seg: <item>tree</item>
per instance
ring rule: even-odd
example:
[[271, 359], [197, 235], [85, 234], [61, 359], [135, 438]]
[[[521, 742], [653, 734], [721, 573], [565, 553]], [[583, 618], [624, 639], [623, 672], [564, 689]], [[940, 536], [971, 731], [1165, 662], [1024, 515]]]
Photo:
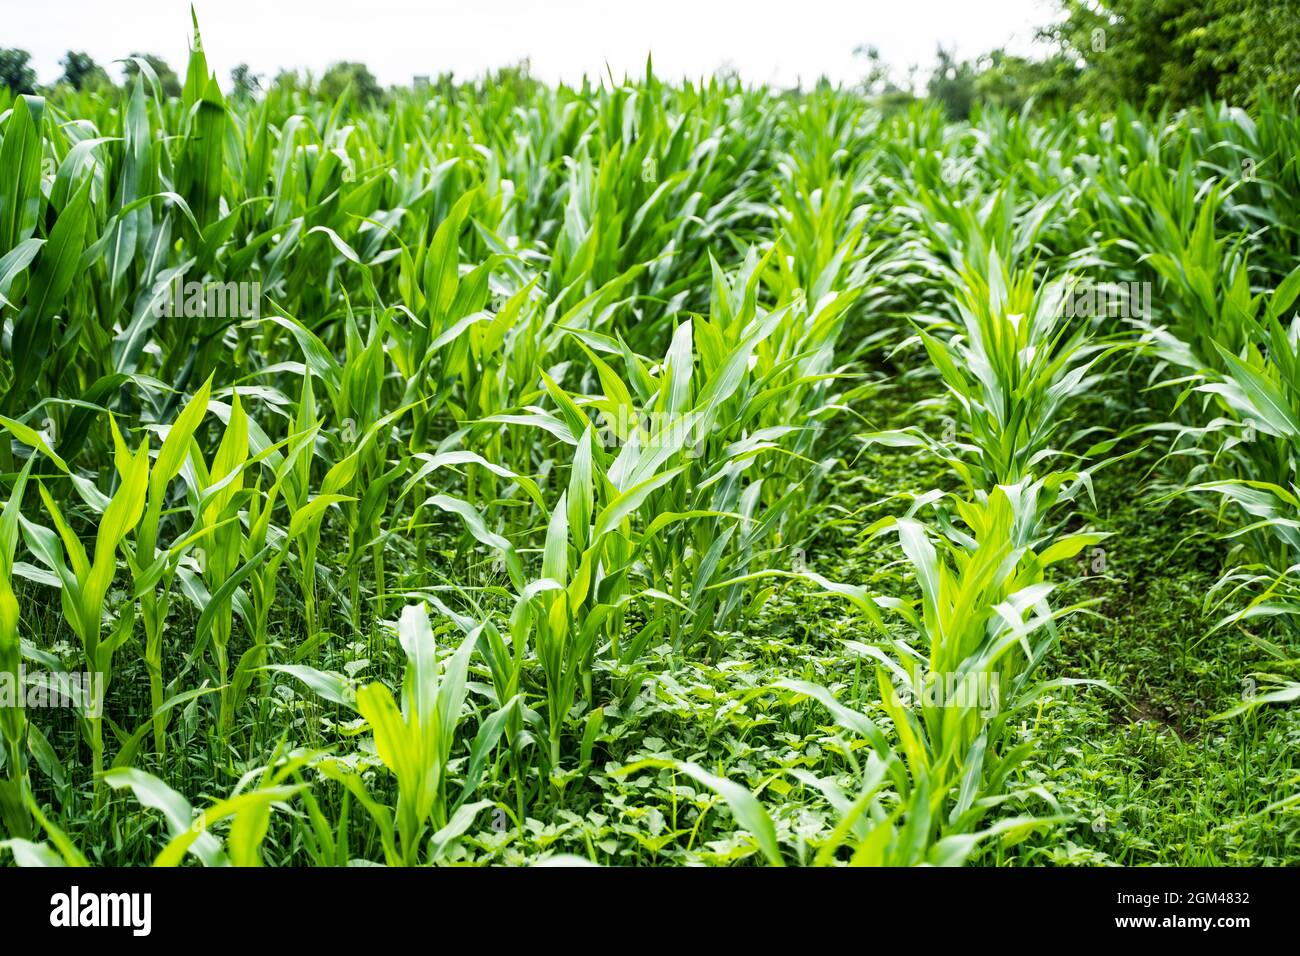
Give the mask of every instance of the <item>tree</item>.
[[883, 60], [877, 46], [864, 44], [857, 47], [853, 50], [853, 55], [866, 60], [868, 68], [867, 75], [863, 78], [862, 85], [865, 90], [870, 93], [880, 93], [893, 86], [890, 70]]
[[125, 62], [124, 70], [128, 83], [133, 81], [139, 70], [136, 59], [144, 60], [155, 74], [165, 97], [181, 97], [182, 89], [180, 79], [163, 58], [154, 54], [134, 53]]
[[107, 74], [87, 53], [68, 50], [60, 64], [65, 68], [62, 80], [77, 90], [93, 87], [109, 82]]
[[[1038, 38], [1056, 47], [1045, 59], [1031, 59], [996, 50], [962, 63], [942, 48], [925, 92], [954, 118], [966, 118], [976, 101], [1017, 110], [1030, 101], [1053, 110], [1077, 105], [1108, 110], [1124, 101], [1149, 110], [1187, 107], [1210, 97], [1250, 109], [1264, 91], [1283, 99], [1300, 95], [1300, 0], [1057, 0], [1063, 18], [1038, 32]], [[854, 52], [868, 63], [864, 86], [882, 106], [896, 88], [876, 49], [862, 45]]]
[[976, 73], [975, 66], [969, 61], [958, 62], [952, 53], [940, 46], [937, 51], [936, 67], [927, 84], [927, 94], [933, 100], [941, 104], [952, 119], [961, 120], [968, 118], [975, 99], [975, 85]]
[[25, 93], [29, 94], [35, 91], [36, 76], [34, 71], [29, 65], [30, 55], [27, 51], [15, 48], [0, 48], [0, 84], [6, 87], [15, 94]]
[[339, 99], [350, 84], [352, 90], [352, 96], [358, 103], [370, 103], [382, 100], [384, 96], [384, 91], [366, 65], [358, 62], [343, 61], [332, 64], [325, 72], [320, 81], [318, 89], [319, 94], [328, 99]]
[[1083, 96], [1089, 101], [1106, 107], [1122, 100], [1153, 108], [1190, 105], [1207, 96], [1224, 98], [1240, 105], [1250, 105], [1261, 87], [1288, 96], [1300, 83], [1300, 0], [1060, 0], [1065, 19], [1040, 35], [1057, 43], [1063, 55], [1080, 64]]
[[1058, 54], [1043, 60], [1034, 60], [1011, 54], [999, 49], [979, 57], [976, 63], [975, 95], [977, 102], [993, 104], [1018, 112], [1032, 97], [1038, 105], [1053, 108], [1068, 106], [1077, 101], [1080, 96], [1078, 67], [1064, 56]]
[[251, 67], [246, 63], [240, 63], [231, 70], [230, 74], [233, 86], [233, 95], [237, 97], [252, 98], [261, 88], [261, 75], [252, 72]]
[[1236, 104], [1254, 105], [1262, 88], [1282, 97], [1292, 97], [1300, 86], [1300, 0], [1220, 0], [1214, 5], [1221, 14], [1209, 24], [1207, 42], [1190, 51], [1194, 57], [1214, 56], [1222, 68], [1216, 92], [1218, 96]]
[[916, 99], [913, 93], [916, 67], [909, 67], [906, 85], [900, 85], [895, 79], [894, 74], [875, 46], [863, 44], [854, 49], [854, 56], [866, 60], [868, 70], [862, 81], [862, 88], [868, 95], [873, 96], [875, 105], [886, 112], [892, 112], [906, 108]]

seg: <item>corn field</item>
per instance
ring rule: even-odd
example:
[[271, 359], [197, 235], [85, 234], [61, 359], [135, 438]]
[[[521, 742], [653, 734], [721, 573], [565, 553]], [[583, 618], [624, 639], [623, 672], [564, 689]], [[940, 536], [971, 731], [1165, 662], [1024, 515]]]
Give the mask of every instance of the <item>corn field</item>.
[[1265, 99], [1251, 114], [1213, 102], [1179, 113], [1019, 115], [988, 109], [959, 124], [922, 105], [884, 116], [858, 94], [827, 86], [786, 94], [725, 79], [669, 85], [653, 75], [559, 87], [485, 82], [404, 90], [381, 105], [278, 88], [259, 98], [223, 95], [195, 33], [181, 97], [165, 97], [146, 62], [125, 90], [0, 98], [0, 860], [22, 866], [659, 865], [1300, 864], [1300, 129], [1295, 102]]

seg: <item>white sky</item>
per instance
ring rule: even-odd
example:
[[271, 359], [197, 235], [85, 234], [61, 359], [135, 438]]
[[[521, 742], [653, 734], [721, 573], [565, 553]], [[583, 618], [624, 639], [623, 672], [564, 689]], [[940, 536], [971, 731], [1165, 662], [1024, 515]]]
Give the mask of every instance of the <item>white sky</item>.
[[[209, 60], [225, 87], [231, 67], [243, 60], [268, 77], [282, 67], [309, 68], [318, 75], [327, 64], [340, 59], [363, 60], [383, 84], [409, 83], [413, 75], [452, 71], [462, 79], [531, 56], [533, 73], [548, 82], [603, 75], [607, 63], [616, 77], [643, 72], [647, 52], [653, 53], [656, 73], [666, 78], [698, 77], [730, 64], [750, 83], [809, 84], [822, 74], [846, 84], [861, 79], [866, 67], [852, 52], [860, 44], [873, 44], [899, 73], [915, 62], [928, 74], [937, 44], [955, 49], [963, 59], [1002, 45], [1015, 52], [1031, 52], [1035, 28], [1056, 20], [1056, 4], [1046, 0], [597, 0], [194, 0]], [[134, 51], [159, 53], [183, 78], [189, 32], [189, 0], [0, 0], [0, 46], [17, 46], [31, 51], [40, 82], [51, 82], [63, 72], [57, 63], [67, 49], [85, 50], [103, 66]], [[110, 74], [120, 77], [120, 65], [111, 65]]]

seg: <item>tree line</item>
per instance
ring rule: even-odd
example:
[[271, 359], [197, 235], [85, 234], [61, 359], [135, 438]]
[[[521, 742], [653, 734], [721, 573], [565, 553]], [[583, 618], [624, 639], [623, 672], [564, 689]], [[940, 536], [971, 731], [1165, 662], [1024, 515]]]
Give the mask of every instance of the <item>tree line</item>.
[[[1209, 97], [1249, 108], [1266, 92], [1290, 97], [1300, 89], [1300, 0], [1059, 0], [1059, 19], [1036, 32], [1044, 55], [1024, 57], [999, 48], [965, 61], [941, 47], [925, 79], [916, 65], [901, 76], [885, 64], [876, 46], [862, 45], [856, 51], [867, 62], [862, 88], [886, 109], [903, 107], [918, 99], [937, 101], [954, 119], [965, 119], [978, 103], [1019, 110], [1030, 103], [1049, 110], [1083, 107], [1108, 109], [1123, 101], [1151, 109], [1186, 106]], [[349, 87], [355, 100], [380, 102], [387, 93], [364, 63], [339, 61], [317, 78], [286, 69], [275, 76], [271, 84], [337, 97]], [[78, 91], [114, 85], [106, 70], [85, 52], [69, 50], [59, 62], [64, 71], [50, 87], [66, 86]], [[0, 47], [0, 84], [15, 93], [36, 93], [39, 81], [26, 50]], [[152, 73], [164, 95], [180, 96], [181, 79], [162, 57], [136, 52], [121, 62], [127, 83], [143, 68]], [[256, 96], [265, 80], [245, 62], [230, 71], [231, 89], [236, 96]], [[497, 72], [488, 82], [517, 84], [531, 82], [527, 61]]]

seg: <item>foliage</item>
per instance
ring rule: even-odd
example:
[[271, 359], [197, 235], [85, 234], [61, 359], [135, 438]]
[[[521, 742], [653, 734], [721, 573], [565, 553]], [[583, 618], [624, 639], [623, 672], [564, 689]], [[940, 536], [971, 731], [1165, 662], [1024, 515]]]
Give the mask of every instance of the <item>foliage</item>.
[[13, 48], [0, 48], [0, 84], [15, 94], [29, 94], [35, 92], [36, 76], [35, 71], [29, 66], [30, 54], [24, 50]]
[[[0, 675], [42, 700], [83, 672], [103, 691], [53, 707], [0, 702], [2, 847], [20, 864], [389, 865], [546, 862], [820, 865], [1294, 861], [1295, 773], [1278, 754], [1295, 731], [1300, 330], [1295, 105], [1264, 92], [1253, 115], [1213, 102], [1183, 113], [1049, 114], [982, 106], [958, 123], [920, 102], [885, 113], [857, 91], [772, 92], [724, 76], [674, 86], [654, 76], [551, 89], [517, 69], [492, 82], [369, 92], [350, 66], [315, 90], [309, 78], [281, 76], [260, 96], [223, 94], [196, 33], [182, 83], [138, 62], [127, 86], [12, 97], [0, 115]], [[1196, 553], [1160, 566], [1182, 537]]]

